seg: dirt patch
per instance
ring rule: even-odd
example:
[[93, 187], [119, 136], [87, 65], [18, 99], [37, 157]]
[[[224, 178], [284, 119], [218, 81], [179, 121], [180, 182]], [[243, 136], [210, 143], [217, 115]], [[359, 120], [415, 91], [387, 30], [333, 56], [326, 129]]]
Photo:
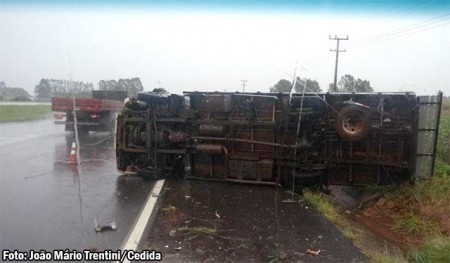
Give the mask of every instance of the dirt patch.
[[440, 232], [445, 236], [450, 236], [450, 216], [444, 206], [432, 206], [426, 203], [424, 203], [419, 205], [419, 210], [420, 214], [433, 220], [433, 221], [438, 223]]
[[356, 221], [361, 223], [371, 231], [376, 234], [381, 236], [393, 242], [402, 248], [405, 249], [410, 246], [417, 247], [421, 244], [420, 239], [416, 236], [412, 235], [408, 235], [394, 230], [395, 226], [395, 219], [391, 216], [385, 212], [383, 212], [383, 208], [373, 207], [369, 207], [361, 211], [357, 212], [353, 218]]
[[[418, 248], [424, 245], [424, 236], [440, 233], [447, 236], [450, 232], [450, 217], [444, 207], [425, 202], [419, 202], [409, 195], [394, 195], [390, 199], [384, 195], [380, 195], [376, 200], [358, 210], [353, 218], [367, 227], [373, 232], [382, 236], [406, 249]], [[405, 185], [394, 191], [400, 192], [409, 186]]]

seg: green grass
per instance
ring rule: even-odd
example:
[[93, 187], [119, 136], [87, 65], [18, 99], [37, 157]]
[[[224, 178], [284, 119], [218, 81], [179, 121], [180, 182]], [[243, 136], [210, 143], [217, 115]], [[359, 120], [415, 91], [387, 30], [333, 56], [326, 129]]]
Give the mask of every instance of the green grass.
[[446, 238], [441, 238], [433, 241], [430, 241], [423, 247], [421, 249], [412, 251], [409, 255], [411, 262], [427, 263], [450, 262], [450, 239]]
[[[444, 115], [445, 116], [441, 116], [440, 123], [438, 139], [437, 152], [437, 158], [441, 160], [446, 163], [448, 167], [446, 168], [450, 170], [450, 150], [449, 146], [450, 142], [450, 116]], [[447, 177], [448, 176], [450, 176], [450, 174], [447, 169]]]
[[386, 253], [381, 253], [377, 252], [379, 253], [373, 253], [369, 255], [370, 261], [374, 263], [407, 263], [406, 259], [394, 257], [385, 252]]
[[353, 241], [356, 241], [358, 239], [359, 235], [355, 230], [348, 228], [344, 228], [342, 231], [343, 235], [347, 238]]
[[445, 207], [448, 207], [448, 211], [450, 214], [450, 176], [436, 176], [425, 182], [417, 184], [413, 192], [414, 197], [417, 201], [422, 202], [426, 202], [430, 204], [437, 205]]
[[51, 114], [51, 105], [0, 105], [0, 122], [6, 122], [25, 121], [32, 120], [48, 118]]
[[[391, 187], [373, 186], [369, 186], [366, 190], [371, 193], [376, 193], [385, 196], [388, 200], [393, 200], [397, 203], [397, 207], [403, 207], [402, 211], [395, 212], [401, 214], [395, 221], [394, 230], [412, 235], [422, 240], [435, 239], [442, 240], [439, 242], [423, 242], [424, 246], [416, 250], [410, 250], [408, 256], [408, 261], [417, 262], [450, 262], [450, 238], [441, 236], [446, 233], [441, 233], [442, 222], [436, 221], [438, 218], [432, 218], [420, 209], [424, 208], [444, 214], [450, 214], [450, 106], [449, 102], [443, 109], [439, 131], [435, 169], [435, 175], [427, 180], [418, 182], [414, 185], [410, 185], [399, 189], [392, 189]], [[345, 236], [358, 243], [358, 233], [354, 231], [331, 203], [327, 201], [323, 195], [316, 192], [304, 191], [304, 200], [321, 213], [329, 220], [337, 225], [342, 231]], [[406, 262], [404, 258], [395, 258], [385, 252], [369, 253], [370, 261], [375, 263]]]
[[395, 222], [394, 228], [404, 232], [418, 236], [432, 235], [440, 233], [438, 227], [430, 220], [422, 217], [412, 212], [408, 212]]
[[167, 206], [161, 209], [164, 211], [167, 212], [173, 212], [177, 210], [178, 209], [174, 206], [171, 205]]
[[337, 209], [327, 200], [324, 198], [323, 194], [310, 191], [304, 191], [303, 196], [304, 200], [308, 203], [314, 208], [322, 214], [330, 221], [340, 226], [344, 226], [344, 221], [341, 215], [339, 214]]
[[[448, 161], [449, 151], [449, 138], [450, 134], [449, 130], [450, 116], [445, 116], [440, 127], [438, 142], [437, 155], [435, 166], [435, 175], [426, 181], [419, 182], [415, 185], [392, 193], [391, 198], [399, 200], [414, 200], [413, 206], [418, 207], [426, 207], [432, 211], [440, 211], [441, 214], [450, 214], [450, 165]], [[418, 236], [423, 240], [425, 245], [419, 249], [409, 251], [409, 261], [422, 263], [423, 262], [450, 262], [450, 239], [448, 236], [443, 238], [438, 226], [443, 222], [436, 221], [421, 214], [420, 209], [414, 212], [411, 211], [404, 213], [400, 218], [396, 220], [394, 229]], [[439, 242], [427, 242], [428, 239], [437, 239], [442, 240]], [[373, 261], [382, 263], [384, 261]]]

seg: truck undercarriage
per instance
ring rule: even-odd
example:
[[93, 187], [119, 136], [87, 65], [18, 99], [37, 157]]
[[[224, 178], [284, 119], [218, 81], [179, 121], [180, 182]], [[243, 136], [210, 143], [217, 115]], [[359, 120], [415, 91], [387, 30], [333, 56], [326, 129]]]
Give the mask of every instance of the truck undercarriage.
[[[127, 102], [117, 119], [116, 150], [118, 170], [143, 173], [154, 179], [181, 175], [187, 178], [261, 184], [298, 185], [296, 186], [331, 184], [355, 185], [388, 184], [409, 180], [416, 176], [416, 167], [425, 167], [421, 173], [431, 170], [434, 159], [436, 131], [439, 121], [439, 112], [442, 95], [425, 97], [432, 99], [426, 100], [411, 93], [307, 93], [303, 94], [271, 93], [185, 92], [181, 95], [169, 94], [163, 90], [159, 89], [149, 93], [142, 93]], [[431, 127], [419, 128], [423, 114], [420, 107], [426, 104], [434, 108], [427, 110], [428, 117], [434, 120]], [[426, 136], [418, 134], [422, 129]], [[426, 157], [426, 162], [417, 158]], [[429, 149], [422, 153], [424, 147]]]

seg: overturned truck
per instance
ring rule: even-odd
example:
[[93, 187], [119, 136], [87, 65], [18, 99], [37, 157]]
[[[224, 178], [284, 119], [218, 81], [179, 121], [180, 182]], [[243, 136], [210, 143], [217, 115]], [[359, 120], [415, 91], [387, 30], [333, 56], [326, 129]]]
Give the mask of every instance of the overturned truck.
[[337, 184], [348, 185], [389, 184], [432, 175], [442, 95], [420, 97], [411, 92], [393, 93], [307, 93], [303, 94], [269, 93], [185, 92], [181, 95], [169, 94], [160, 88], [148, 93], [139, 93], [137, 97], [129, 100], [117, 119], [116, 145], [117, 165], [120, 171], [137, 172], [156, 179], [180, 175], [187, 178], [261, 184], [274, 184], [301, 187], [307, 185]]

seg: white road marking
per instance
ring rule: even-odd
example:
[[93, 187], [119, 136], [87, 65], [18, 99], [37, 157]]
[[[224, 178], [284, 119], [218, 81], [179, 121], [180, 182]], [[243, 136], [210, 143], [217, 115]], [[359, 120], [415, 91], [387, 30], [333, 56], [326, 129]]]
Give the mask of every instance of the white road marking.
[[[154, 186], [153, 189], [148, 196], [145, 204], [133, 228], [130, 232], [127, 240], [124, 244], [121, 249], [123, 251], [127, 250], [131, 250], [135, 251], [142, 237], [144, 230], [147, 225], [153, 210], [157, 202], [158, 197], [162, 188], [164, 184], [165, 180], [158, 180]], [[126, 259], [122, 262], [126, 263], [131, 262]]]

